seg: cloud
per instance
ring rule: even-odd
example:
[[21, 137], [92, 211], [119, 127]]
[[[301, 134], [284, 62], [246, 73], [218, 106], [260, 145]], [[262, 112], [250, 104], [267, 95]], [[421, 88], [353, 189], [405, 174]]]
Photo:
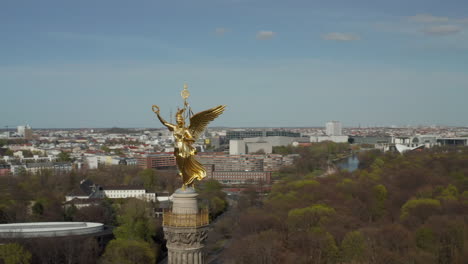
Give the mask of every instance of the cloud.
[[422, 23], [433, 23], [448, 22], [449, 20], [449, 18], [448, 17], [444, 17], [434, 16], [430, 14], [418, 14], [414, 16], [410, 16], [409, 19], [410, 21]]
[[442, 25], [438, 26], [426, 27], [423, 31], [424, 33], [428, 35], [447, 35], [456, 34], [462, 31], [461, 27], [454, 25]]
[[228, 30], [228, 29], [221, 27], [215, 29], [215, 34], [221, 36], [225, 34]]
[[256, 38], [260, 40], [267, 40], [273, 38], [276, 34], [276, 32], [270, 31], [258, 31], [256, 35]]
[[342, 41], [353, 41], [360, 40], [360, 36], [357, 35], [352, 33], [346, 33], [332, 32], [324, 35], [321, 37], [325, 40]]
[[457, 19], [456, 22], [463, 24], [468, 24], [468, 18], [464, 18], [460, 19]]

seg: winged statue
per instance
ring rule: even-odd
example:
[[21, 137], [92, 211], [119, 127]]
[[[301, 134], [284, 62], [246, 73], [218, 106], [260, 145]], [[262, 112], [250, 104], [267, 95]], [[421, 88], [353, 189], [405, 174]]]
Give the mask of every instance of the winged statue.
[[[186, 100], [187, 98], [183, 96], [185, 100], [184, 108], [176, 110], [176, 123], [174, 124], [167, 122], [160, 114], [160, 108], [156, 105], [152, 105], [152, 110], [157, 116], [161, 123], [165, 126], [172, 132], [175, 139], [174, 154], [176, 158], [176, 163], [179, 170], [179, 174], [182, 178], [183, 182], [183, 188], [193, 186], [194, 180], [202, 180], [206, 175], [206, 171], [202, 164], [195, 158], [196, 153], [196, 149], [193, 145], [206, 128], [208, 124], [222, 114], [225, 109], [226, 105], [220, 105], [215, 107], [190, 116], [191, 110], [187, 109], [188, 105]], [[185, 120], [186, 118], [186, 111], [190, 111], [187, 115], [189, 117], [190, 123], [187, 128]]]

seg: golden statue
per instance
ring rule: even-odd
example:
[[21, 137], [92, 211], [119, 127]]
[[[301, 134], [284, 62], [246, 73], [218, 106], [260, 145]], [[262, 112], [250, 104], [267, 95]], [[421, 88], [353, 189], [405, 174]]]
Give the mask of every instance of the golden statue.
[[[190, 95], [185, 84], [181, 95], [184, 100], [184, 108], [177, 110], [176, 117], [176, 124], [169, 123], [161, 117], [159, 107], [153, 104], [152, 109], [162, 124], [168, 128], [173, 133], [175, 140], [174, 153], [179, 173], [183, 181], [183, 187], [192, 186], [195, 179], [202, 180], [206, 175], [206, 171], [202, 164], [194, 157], [196, 154], [196, 150], [193, 144], [196, 141], [206, 128], [209, 123], [223, 113], [226, 105], [221, 105], [198, 113], [193, 115], [187, 99]], [[186, 118], [190, 119], [190, 125], [186, 127]]]

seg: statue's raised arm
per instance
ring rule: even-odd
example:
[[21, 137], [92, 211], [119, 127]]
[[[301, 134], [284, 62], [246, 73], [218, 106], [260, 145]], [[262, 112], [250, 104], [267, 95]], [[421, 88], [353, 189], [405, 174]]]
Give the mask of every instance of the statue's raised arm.
[[175, 125], [168, 122], [163, 118], [160, 115], [160, 110], [158, 106], [157, 105], [153, 105], [152, 107], [152, 111], [156, 114], [161, 123], [165, 126], [171, 131], [175, 131], [174, 130], [176, 126]]

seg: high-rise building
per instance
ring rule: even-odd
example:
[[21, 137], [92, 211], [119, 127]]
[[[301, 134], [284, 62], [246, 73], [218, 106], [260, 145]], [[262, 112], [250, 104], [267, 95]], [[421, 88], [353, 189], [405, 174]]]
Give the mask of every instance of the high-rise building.
[[24, 136], [25, 128], [25, 126], [18, 126], [17, 129], [17, 134], [20, 136]]
[[245, 141], [243, 140], [230, 140], [229, 143], [230, 143], [229, 150], [230, 155], [239, 155], [246, 154]]
[[22, 137], [29, 140], [30, 139], [32, 139], [32, 130], [30, 126], [28, 125], [24, 126], [18, 126], [17, 129], [17, 134]]
[[342, 126], [340, 122], [338, 121], [331, 121], [326, 123], [326, 135], [331, 136], [341, 136], [342, 134]]
[[31, 140], [33, 137], [33, 135], [31, 127], [28, 124], [25, 128], [24, 134], [24, 138], [28, 140]]

